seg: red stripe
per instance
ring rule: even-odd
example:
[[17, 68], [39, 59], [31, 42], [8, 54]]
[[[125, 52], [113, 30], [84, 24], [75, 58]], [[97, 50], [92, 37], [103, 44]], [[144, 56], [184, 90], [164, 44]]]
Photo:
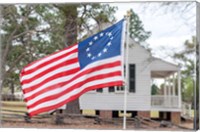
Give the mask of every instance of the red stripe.
[[24, 80], [20, 83], [25, 84], [26, 84], [31, 82], [43, 76], [48, 73], [53, 71], [61, 67], [69, 65], [74, 63], [78, 63], [78, 58], [74, 58], [69, 60], [68, 60], [56, 65], [41, 72], [33, 77], [29, 79]]
[[40, 65], [37, 66], [32, 69], [28, 70], [25, 70], [25, 74], [30, 74], [34, 72], [39, 69], [41, 69], [41, 68], [50, 64], [59, 60], [63, 58], [65, 58], [71, 55], [72, 54], [79, 52], [78, 51], [77, 47], [76, 49], [72, 50], [72, 51], [57, 57], [52, 59], [40, 64]]
[[64, 105], [69, 102], [74, 100], [75, 99], [79, 97], [83, 94], [91, 90], [93, 90], [99, 88], [103, 88], [113, 86], [122, 86], [123, 82], [121, 81], [115, 81], [111, 82], [102, 84], [94, 85], [86, 88], [77, 94], [73, 96], [72, 96], [69, 98], [61, 102], [54, 105], [50, 105], [52, 106], [42, 108], [35, 111], [30, 112], [29, 116], [30, 114], [30, 118], [31, 117], [40, 113], [52, 110], [55, 110], [55, 108], [58, 108]]
[[62, 96], [74, 90], [74, 89], [78, 89], [79, 88], [85, 84], [92, 81], [97, 80], [103, 79], [116, 76], [121, 76], [121, 71], [116, 71], [118, 72], [107, 73], [109, 74], [103, 74], [88, 78], [89, 79], [85, 79], [85, 80], [75, 84], [75, 85], [72, 86], [68, 88], [66, 87], [65, 89], [67, 90], [65, 90], [60, 93], [51, 95], [41, 99], [32, 104], [28, 106], [28, 108], [32, 108], [40, 104], [48, 101], [53, 100]]
[[62, 77], [71, 75], [77, 73], [79, 70], [80, 72], [80, 67], [76, 68], [66, 71], [62, 72], [61, 72], [49, 77], [37, 84], [26, 89], [24, 89], [25, 93], [30, 92], [34, 89], [40, 87], [45, 84], [55, 79], [60, 78]]
[[74, 44], [70, 46], [66, 48], [65, 48], [62, 50], [60, 50], [49, 55], [45, 57], [35, 61], [29, 64], [22, 69], [22, 71], [31, 66], [32, 65], [36, 64], [34, 63], [38, 63], [38, 62], [43, 60], [54, 55], [58, 53], [69, 49], [77, 45], [78, 44]]
[[[45, 88], [46, 90], [50, 89], [57, 88], [61, 87], [78, 78], [86, 74], [88, 74], [102, 69], [115, 67], [116, 66], [120, 66], [121, 64], [121, 62], [119, 61], [115, 61], [117, 62], [114, 62], [106, 64], [100, 66], [94, 67], [90, 69], [86, 70], [82, 72], [81, 72], [69, 80], [65, 82], [58, 83]], [[24, 89], [23, 90], [24, 94], [32, 91], [38, 88], [39, 87], [33, 86], [32, 87]]]

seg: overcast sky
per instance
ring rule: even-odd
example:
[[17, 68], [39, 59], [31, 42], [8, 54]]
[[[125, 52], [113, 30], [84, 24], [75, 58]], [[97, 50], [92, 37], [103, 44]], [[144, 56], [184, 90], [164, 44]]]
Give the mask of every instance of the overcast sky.
[[[117, 10], [116, 16], [118, 20], [124, 18], [122, 17], [126, 14], [127, 10], [132, 9], [138, 14], [144, 25], [145, 30], [153, 32], [152, 33], [151, 37], [146, 42], [150, 44], [150, 48], [152, 48], [152, 53], [156, 56], [161, 58], [165, 57], [174, 52], [180, 51], [183, 46], [184, 41], [187, 39], [191, 39], [191, 35], [192, 36], [196, 34], [196, 19], [195, 12], [196, 14], [195, 2], [193, 2], [187, 12], [181, 14], [180, 12], [176, 11], [172, 12], [169, 7], [166, 11], [166, 7], [160, 6], [159, 2], [150, 2], [152, 3], [148, 4], [145, 2], [138, 2], [136, 3], [120, 3], [110, 4], [110, 5], [119, 7], [118, 8], [118, 12]], [[182, 3], [174, 7], [177, 9], [180, 9], [186, 4], [182, 2]], [[168, 61], [172, 61], [168, 56], [168, 60]], [[161, 48], [164, 47], [165, 49]]]

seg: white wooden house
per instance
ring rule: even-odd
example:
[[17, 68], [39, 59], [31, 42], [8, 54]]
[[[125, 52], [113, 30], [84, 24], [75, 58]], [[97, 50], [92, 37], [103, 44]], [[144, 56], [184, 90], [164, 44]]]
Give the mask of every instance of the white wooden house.
[[[164, 118], [167, 118], [176, 124], [180, 124], [181, 100], [181, 95], [180, 68], [176, 65], [175, 65], [164, 60], [166, 58], [160, 59], [152, 56], [150, 52], [142, 46], [130, 39], [130, 43], [134, 45], [132, 48], [129, 48], [129, 88], [127, 96], [127, 111], [135, 115], [145, 116], [146, 117], [150, 117], [150, 111], [159, 111], [161, 116]], [[80, 97], [80, 108], [83, 110], [96, 110], [99, 115], [103, 117], [111, 117], [119, 111], [123, 111], [124, 101], [124, 89], [121, 87], [112, 87], [108, 88], [105, 88], [92, 91], [86, 93]], [[165, 83], [163, 93], [163, 95], [151, 95], [151, 91], [152, 79], [156, 78], [160, 78], [165, 79]], [[176, 91], [175, 88], [175, 84], [179, 84], [176, 88]]]

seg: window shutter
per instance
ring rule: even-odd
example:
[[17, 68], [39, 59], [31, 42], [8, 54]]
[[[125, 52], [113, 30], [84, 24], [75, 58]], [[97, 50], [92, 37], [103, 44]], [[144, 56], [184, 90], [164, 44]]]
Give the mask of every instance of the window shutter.
[[136, 90], [136, 86], [135, 88], [136, 84], [136, 80], [135, 73], [136, 69], [135, 64], [129, 64], [129, 92], [134, 93]]

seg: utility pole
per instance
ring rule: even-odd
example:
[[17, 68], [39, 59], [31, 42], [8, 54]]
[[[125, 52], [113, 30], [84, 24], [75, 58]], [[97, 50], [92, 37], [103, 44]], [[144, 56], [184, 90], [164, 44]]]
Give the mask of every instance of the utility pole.
[[[2, 53], [1, 49], [2, 47], [1, 33], [0, 31], [0, 129], [2, 126], [2, 61], [1, 63], [2, 59], [2, 55], [1, 57]], [[2, 25], [2, 20], [3, 22], [2, 15], [2, 7], [0, 4], [0, 30], [1, 32]]]
[[[197, 44], [199, 49], [195, 49], [198, 51], [198, 54], [200, 50], [200, 45], [199, 47], [200, 41], [200, 3], [198, 2], [196, 2], [196, 34], [197, 40], [196, 38], [197, 42], [196, 40], [196, 46]], [[198, 115], [198, 122], [197, 119], [194, 123], [194, 129], [197, 130], [197, 126], [195, 125], [198, 125], [198, 128], [200, 128], [200, 121], [199, 123], [200, 116], [199, 112], [200, 108], [199, 101], [200, 101], [200, 90], [199, 90], [198, 91], [199, 91], [199, 92], [198, 96], [199, 94], [198, 101], [195, 103], [198, 104], [199, 108], [198, 106], [198, 114], [194, 115], [194, 117]], [[198, 81], [198, 88], [197, 87], [195, 88], [199, 89], [199, 85], [200, 80], [199, 73], [200, 68], [200, 64], [199, 60], [200, 61], [199, 57], [200, 59], [200, 54], [197, 55], [199, 56], [196, 56], [196, 57], [198, 61], [197, 66], [198, 66], [198, 72], [197, 70], [198, 74], [198, 78], [199, 80], [196, 80], [197, 83]], [[195, 92], [197, 92], [197, 90], [196, 90]], [[197, 122], [198, 124], [196, 124]]]

